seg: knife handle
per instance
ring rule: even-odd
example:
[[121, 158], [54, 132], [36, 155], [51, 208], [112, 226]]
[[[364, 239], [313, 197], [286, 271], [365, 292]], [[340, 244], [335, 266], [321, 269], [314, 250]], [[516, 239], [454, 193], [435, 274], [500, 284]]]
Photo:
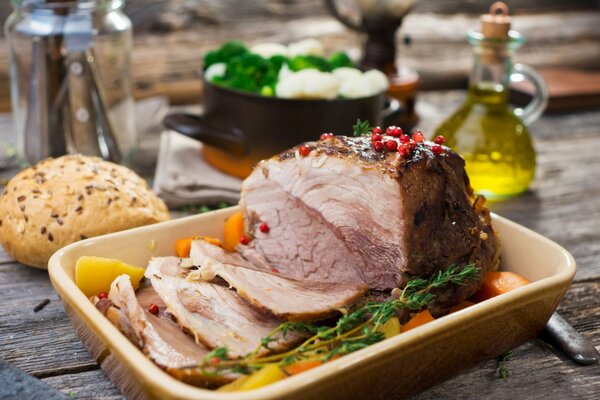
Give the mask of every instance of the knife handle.
[[545, 330], [549, 336], [563, 353], [576, 362], [583, 365], [590, 365], [598, 362], [600, 358], [600, 354], [591, 342], [578, 332], [561, 316], [555, 312], [551, 317], [546, 325]]

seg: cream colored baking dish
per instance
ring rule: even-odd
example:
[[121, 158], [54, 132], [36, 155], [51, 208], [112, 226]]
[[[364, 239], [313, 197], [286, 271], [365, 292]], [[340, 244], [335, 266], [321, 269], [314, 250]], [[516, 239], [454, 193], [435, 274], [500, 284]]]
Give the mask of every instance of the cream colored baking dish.
[[106, 373], [127, 398], [178, 399], [304, 399], [377, 399], [398, 398], [416, 393], [459, 372], [511, 349], [536, 336], [544, 326], [569, 286], [575, 272], [575, 260], [565, 249], [546, 238], [499, 216], [494, 216], [494, 225], [500, 234], [503, 246], [502, 269], [517, 272], [532, 281], [530, 285], [457, 312], [314, 369], [263, 388], [240, 393], [219, 393], [194, 387], [175, 380], [156, 366], [96, 309], [74, 283], [74, 265], [82, 254], [118, 258], [135, 265], [145, 266], [151, 257], [173, 255], [174, 243], [179, 238], [197, 235], [222, 237], [224, 220], [239, 208], [233, 207], [227, 209], [84, 240], [67, 246], [53, 255], [49, 263], [50, 277], [79, 336]]

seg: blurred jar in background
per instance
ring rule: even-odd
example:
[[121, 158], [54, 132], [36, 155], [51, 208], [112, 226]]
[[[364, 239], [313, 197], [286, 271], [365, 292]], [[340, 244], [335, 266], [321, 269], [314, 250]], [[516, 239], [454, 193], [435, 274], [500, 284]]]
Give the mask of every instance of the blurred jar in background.
[[68, 153], [80, 153], [99, 156], [115, 162], [130, 163], [137, 147], [132, 90], [131, 65], [132, 33], [131, 22], [123, 12], [124, 0], [13, 0], [14, 10], [6, 21], [5, 30], [9, 51], [12, 105], [18, 154], [32, 164], [48, 156], [58, 156]]

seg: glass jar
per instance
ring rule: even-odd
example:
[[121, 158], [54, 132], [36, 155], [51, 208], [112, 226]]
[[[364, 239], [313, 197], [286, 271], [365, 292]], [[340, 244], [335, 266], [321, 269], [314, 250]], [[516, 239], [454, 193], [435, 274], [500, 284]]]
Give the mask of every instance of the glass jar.
[[5, 23], [5, 30], [9, 51], [12, 105], [18, 154], [30, 163], [34, 163], [46, 157], [72, 153], [100, 156], [105, 159], [127, 164], [132, 161], [137, 144], [135, 128], [131, 70], [132, 29], [130, 20], [123, 12], [124, 0], [12, 0], [14, 10]]
[[[474, 61], [469, 83], [467, 98], [457, 111], [453, 114], [436, 129], [436, 134], [445, 136], [447, 145], [463, 156], [472, 187], [477, 193], [493, 199], [507, 198], [524, 192], [535, 177], [536, 157], [532, 141], [527, 125], [538, 119], [546, 107], [548, 95], [546, 86], [542, 78], [533, 69], [521, 64], [513, 64], [512, 59], [515, 50], [523, 44], [523, 38], [518, 32], [510, 31], [506, 39], [486, 38], [480, 32], [470, 31], [469, 41], [473, 49]], [[509, 83], [525, 79], [530, 80], [537, 90], [532, 101], [525, 109], [513, 109], [509, 103]]]

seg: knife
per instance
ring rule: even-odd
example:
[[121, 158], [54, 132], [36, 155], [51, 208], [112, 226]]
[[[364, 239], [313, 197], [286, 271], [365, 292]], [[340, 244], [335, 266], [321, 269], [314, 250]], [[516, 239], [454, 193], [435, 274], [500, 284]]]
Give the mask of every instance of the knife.
[[11, 364], [0, 358], [0, 399], [34, 399], [59, 400], [68, 399], [68, 397], [52, 388], [40, 380], [27, 374]]
[[555, 312], [550, 318], [544, 330], [548, 337], [562, 352], [572, 360], [583, 365], [590, 365], [598, 362], [600, 358], [600, 353], [588, 339], [584, 337], [560, 315]]

